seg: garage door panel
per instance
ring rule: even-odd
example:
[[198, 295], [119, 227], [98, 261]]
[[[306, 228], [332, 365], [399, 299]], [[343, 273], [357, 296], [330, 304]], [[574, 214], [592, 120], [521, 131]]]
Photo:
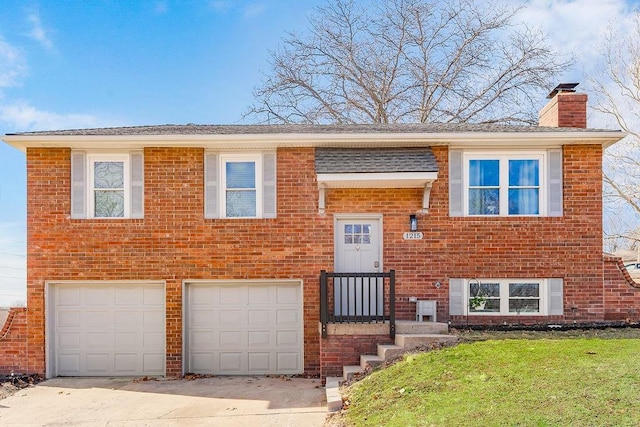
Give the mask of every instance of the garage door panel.
[[138, 306], [143, 304], [143, 294], [138, 287], [134, 288], [116, 288], [114, 291], [114, 296], [115, 304], [119, 306]]
[[248, 290], [246, 286], [226, 286], [218, 288], [218, 291], [220, 296], [219, 300], [219, 304], [224, 305], [246, 305], [248, 302]]
[[276, 312], [276, 324], [279, 326], [293, 326], [301, 324], [300, 323], [299, 315], [301, 310], [291, 309], [277, 309]]
[[264, 286], [247, 286], [248, 294], [248, 304], [252, 306], [261, 305], [269, 306], [270, 302], [270, 295], [269, 288]]
[[241, 372], [244, 364], [243, 361], [243, 356], [246, 357], [242, 352], [221, 352], [219, 356], [219, 367], [220, 373], [224, 373], [231, 374]]
[[299, 287], [295, 287], [289, 286], [291, 287], [281, 287], [277, 288], [276, 293], [276, 304], [300, 304], [300, 291]]
[[142, 316], [140, 312], [133, 310], [119, 310], [114, 313], [114, 320], [116, 328], [124, 328], [128, 327], [133, 328], [137, 328], [140, 323]]
[[234, 310], [218, 308], [219, 316], [219, 325], [223, 327], [228, 326], [237, 326], [242, 324], [246, 324], [245, 316], [243, 310]]
[[[86, 363], [85, 367], [85, 371], [89, 374], [104, 375], [110, 371], [109, 366], [110, 354], [106, 353], [86, 353], [84, 359]], [[81, 371], [82, 373], [82, 366]]]
[[298, 353], [292, 352], [277, 352], [277, 367], [278, 371], [287, 372], [298, 372], [301, 368], [299, 362], [300, 358]]
[[114, 372], [119, 375], [134, 374], [140, 370], [137, 365], [139, 358], [137, 353], [116, 353], [114, 359]]
[[218, 333], [218, 346], [223, 349], [231, 347], [235, 348], [240, 347], [246, 347], [246, 342], [245, 333], [242, 331], [223, 331]]
[[81, 323], [80, 320], [80, 312], [76, 311], [67, 311], [69, 310], [61, 311], [56, 312], [56, 325], [68, 328], [79, 327]]
[[146, 285], [119, 283], [114, 285], [92, 284], [65, 284], [53, 286], [54, 335], [55, 339], [50, 350], [54, 352], [54, 375], [93, 376], [144, 375], [163, 375], [165, 362], [165, 325], [164, 296], [164, 286], [160, 284]]
[[276, 345], [280, 347], [285, 346], [292, 347], [294, 348], [300, 345], [299, 334], [297, 331], [276, 331]]
[[[187, 284], [185, 299], [187, 303], [185, 320], [187, 361], [185, 368], [188, 372], [207, 374], [294, 374], [302, 372], [302, 304], [300, 283], [264, 282], [222, 283], [201, 283]], [[213, 340], [207, 333], [213, 333]]]
[[143, 304], [146, 306], [164, 306], [165, 300], [165, 293], [162, 287], [153, 288], [149, 287], [142, 287], [143, 299]]
[[56, 293], [55, 303], [57, 307], [73, 306], [71, 307], [80, 305], [80, 293], [78, 289], [63, 288], [57, 291]]
[[143, 356], [143, 371], [148, 372], [153, 372], [164, 371], [165, 353], [145, 353]]
[[145, 329], [150, 328], [155, 329], [160, 328], [164, 328], [165, 320], [165, 315], [164, 310], [146, 310], [141, 314], [142, 318], [142, 324]]
[[258, 373], [267, 372], [271, 370], [271, 352], [249, 352], [248, 357], [248, 371], [254, 373]]
[[270, 311], [267, 309], [263, 309], [257, 310], [247, 309], [247, 316], [248, 320], [247, 322], [249, 326], [260, 326], [262, 327], [267, 326], [271, 323], [270, 318]]
[[113, 347], [113, 343], [112, 334], [108, 332], [87, 332], [81, 336], [82, 348], [89, 350], [99, 349], [103, 349]]
[[63, 347], [67, 349], [79, 349], [80, 345], [80, 332], [68, 332], [66, 333], [58, 333], [56, 337], [57, 342]]
[[58, 357], [58, 374], [63, 375], [78, 375], [80, 371], [80, 354], [77, 353], [73, 354], [60, 354]]
[[82, 323], [84, 327], [102, 329], [106, 327], [112, 327], [114, 322], [115, 317], [113, 312], [108, 310], [101, 310], [99, 311], [93, 310], [82, 312]]
[[189, 341], [192, 349], [196, 350], [203, 348], [210, 348], [214, 345], [215, 341], [215, 333], [211, 331], [191, 331], [189, 334]]
[[263, 347], [268, 347], [272, 346], [271, 332], [268, 330], [264, 331], [248, 331], [248, 348]]
[[113, 291], [111, 288], [99, 287], [94, 288], [85, 288], [85, 291], [82, 295], [81, 301], [83, 305], [88, 306], [107, 306], [111, 304], [113, 300]]
[[214, 355], [210, 353], [198, 353], [194, 351], [190, 355], [189, 362], [190, 372], [195, 373], [203, 374], [208, 373], [214, 370], [216, 365]]

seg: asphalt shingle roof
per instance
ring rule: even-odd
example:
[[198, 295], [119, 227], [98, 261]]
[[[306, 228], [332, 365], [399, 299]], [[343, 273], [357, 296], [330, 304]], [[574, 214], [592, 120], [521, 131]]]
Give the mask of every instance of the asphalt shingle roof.
[[597, 129], [567, 128], [515, 125], [462, 123], [458, 124], [430, 123], [432, 124], [359, 124], [337, 125], [307, 125], [303, 124], [279, 125], [199, 125], [195, 124], [177, 125], [172, 124], [144, 126], [57, 130], [16, 133], [9, 135], [72, 136], [125, 136], [148, 135], [240, 135], [263, 134], [334, 134], [391, 133], [468, 133], [485, 132], [489, 133], [528, 132], [620, 132], [616, 131]]
[[315, 165], [317, 173], [388, 173], [401, 172], [437, 172], [438, 168], [436, 160], [431, 149], [427, 148], [400, 148], [362, 149], [340, 148], [316, 148]]

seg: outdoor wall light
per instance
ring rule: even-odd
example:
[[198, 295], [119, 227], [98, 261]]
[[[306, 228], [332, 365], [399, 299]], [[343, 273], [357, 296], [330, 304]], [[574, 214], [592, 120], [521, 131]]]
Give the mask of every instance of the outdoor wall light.
[[410, 214], [410, 231], [412, 232], [416, 232], [418, 229], [418, 224], [416, 215], [412, 214], [411, 216]]

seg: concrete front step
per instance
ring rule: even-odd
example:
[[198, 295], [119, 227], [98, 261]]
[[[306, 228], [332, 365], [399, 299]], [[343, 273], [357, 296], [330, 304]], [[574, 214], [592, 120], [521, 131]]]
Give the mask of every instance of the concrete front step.
[[378, 366], [382, 364], [385, 360], [384, 358], [379, 356], [380, 355], [361, 355], [360, 358], [360, 366], [365, 370], [369, 368], [373, 368]]
[[389, 345], [387, 344], [383, 345], [382, 343], [377, 345], [378, 356], [382, 358], [386, 361], [400, 356], [404, 353], [404, 348], [400, 346], [393, 344]]
[[327, 377], [326, 379], [325, 388], [327, 404], [327, 408], [329, 412], [335, 412], [341, 410], [343, 405], [342, 398], [339, 387], [343, 379], [339, 377]]
[[459, 341], [457, 336], [440, 334], [397, 334], [395, 338], [395, 343], [403, 348], [405, 352], [411, 351], [423, 346], [429, 346], [437, 343], [446, 344], [453, 344]]
[[352, 380], [355, 376], [364, 374], [364, 369], [359, 365], [346, 365], [348, 366], [343, 366], [343, 377], [344, 381], [348, 381]]
[[422, 322], [401, 320], [396, 322], [396, 334], [449, 334], [449, 327], [447, 323], [430, 322], [424, 321]]

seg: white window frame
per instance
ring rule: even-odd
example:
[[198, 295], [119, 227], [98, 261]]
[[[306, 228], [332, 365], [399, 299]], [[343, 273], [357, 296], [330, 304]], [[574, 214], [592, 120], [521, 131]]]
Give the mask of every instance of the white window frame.
[[[463, 154], [463, 168], [462, 172], [463, 188], [463, 209], [465, 216], [476, 217], [542, 217], [547, 216], [547, 197], [548, 193], [547, 172], [547, 164], [548, 160], [546, 151], [541, 150], [539, 151], [506, 151], [508, 152], [466, 151]], [[499, 182], [500, 212], [498, 215], [481, 214], [469, 214], [469, 175], [470, 169], [469, 165], [471, 160], [499, 160]], [[508, 209], [509, 197], [508, 199], [509, 181], [509, 177], [508, 162], [511, 160], [539, 160], [539, 191], [538, 196], [539, 210], [538, 214], [509, 214]]]
[[[87, 217], [93, 219], [127, 219], [131, 217], [130, 210], [131, 200], [130, 186], [131, 188], [130, 163], [130, 154], [122, 154], [88, 153], [87, 156], [87, 200]], [[116, 217], [95, 217], [95, 183], [94, 166], [96, 162], [123, 162], [124, 174], [124, 215]]]
[[[537, 279], [533, 278], [523, 279], [507, 279], [485, 278], [483, 279], [466, 279], [463, 292], [464, 296], [465, 306], [464, 311], [465, 315], [482, 316], [546, 316], [548, 312], [549, 300], [549, 283], [548, 279]], [[539, 312], [509, 312], [509, 283], [537, 283], [540, 285], [539, 290]], [[500, 312], [495, 312], [472, 311], [470, 305], [470, 288], [472, 283], [476, 284], [479, 280], [480, 283], [500, 283]]]
[[[219, 176], [220, 180], [219, 205], [221, 208], [220, 217], [228, 219], [259, 219], [263, 217], [263, 172], [262, 157], [261, 153], [221, 153], [219, 157]], [[227, 191], [226, 180], [226, 164], [235, 162], [254, 162], [255, 166], [255, 180], [256, 202], [256, 216], [235, 216], [231, 217], [227, 216], [226, 195]]]

